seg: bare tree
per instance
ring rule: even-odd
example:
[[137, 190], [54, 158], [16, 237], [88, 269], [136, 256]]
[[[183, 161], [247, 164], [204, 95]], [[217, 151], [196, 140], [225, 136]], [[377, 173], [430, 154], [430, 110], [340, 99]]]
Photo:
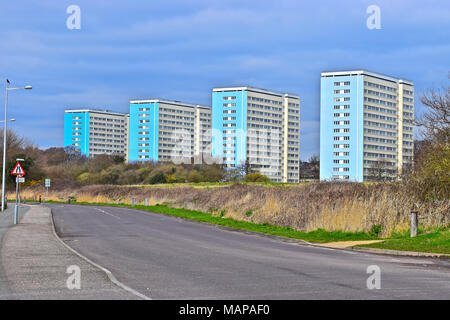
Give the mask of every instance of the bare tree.
[[319, 156], [315, 155], [314, 155], [310, 157], [309, 161], [300, 161], [299, 170], [299, 175], [301, 179], [319, 179], [320, 173], [320, 161]]
[[392, 166], [391, 167], [390, 162], [380, 158], [376, 161], [369, 167], [367, 175], [369, 180], [376, 181], [381, 181], [392, 180], [395, 178], [395, 174], [396, 174], [395, 170]]
[[441, 89], [431, 89], [420, 98], [422, 104], [427, 107], [426, 111], [416, 121], [416, 125], [424, 128], [424, 133], [427, 139], [437, 142], [441, 142], [448, 143], [450, 136], [450, 87], [444, 87]]
[[[14, 131], [12, 129], [8, 129], [7, 131], [6, 140], [6, 147], [7, 153], [11, 155], [16, 153], [20, 153], [23, 149], [25, 145], [26, 142], [24, 138], [20, 136]], [[0, 134], [0, 141], [3, 141], [3, 131], [1, 131]]]

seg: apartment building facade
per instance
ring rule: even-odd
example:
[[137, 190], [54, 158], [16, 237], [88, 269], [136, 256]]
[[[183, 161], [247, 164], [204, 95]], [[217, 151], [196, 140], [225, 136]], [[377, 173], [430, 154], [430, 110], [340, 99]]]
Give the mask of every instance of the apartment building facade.
[[81, 154], [91, 157], [102, 154], [115, 154], [127, 157], [128, 143], [128, 123], [129, 119], [128, 115], [123, 113], [113, 112], [107, 110], [85, 109], [73, 109], [71, 110], [65, 110], [64, 121], [64, 147], [71, 146], [79, 150]]
[[210, 148], [211, 134], [211, 108], [208, 106], [197, 105], [178, 101], [158, 99], [152, 99], [148, 100], [130, 100], [130, 131], [129, 154], [129, 161], [159, 161], [179, 163], [189, 163], [196, 158], [196, 162], [201, 161], [202, 157], [208, 157], [211, 152]]
[[397, 179], [404, 169], [413, 164], [414, 134], [414, 84], [410, 81], [363, 70], [327, 72], [321, 73], [320, 128], [320, 180], [364, 181], [377, 180], [392, 180]]
[[226, 87], [224, 88], [214, 88], [212, 94], [212, 158], [222, 162], [228, 168], [233, 168], [247, 163], [254, 169], [269, 177], [273, 182], [299, 182], [300, 124], [300, 97], [296, 95], [249, 87]]

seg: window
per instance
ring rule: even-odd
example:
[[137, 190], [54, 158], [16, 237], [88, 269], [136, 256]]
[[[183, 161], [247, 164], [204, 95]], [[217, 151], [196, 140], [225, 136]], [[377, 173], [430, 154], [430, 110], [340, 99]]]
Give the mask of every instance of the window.
[[334, 105], [334, 109], [337, 110], [341, 110], [350, 109], [350, 105]]
[[350, 93], [350, 89], [342, 89], [338, 90], [334, 90], [334, 94], [345, 94]]
[[333, 147], [337, 149], [342, 149], [349, 148], [349, 144], [334, 144]]
[[350, 115], [350, 113], [334, 113], [334, 117], [349, 117]]
[[349, 160], [347, 159], [336, 159], [338, 160], [333, 160], [333, 163], [336, 164], [349, 164]]
[[341, 157], [345, 156], [349, 156], [349, 152], [334, 152], [333, 155], [336, 156]]
[[334, 139], [334, 141], [345, 141], [350, 140], [350, 137], [348, 136], [335, 136]]
[[333, 170], [335, 172], [348, 172], [349, 170], [349, 168], [345, 167], [334, 167]]
[[350, 125], [350, 121], [348, 120], [343, 120], [339, 121], [334, 121], [334, 125]]
[[350, 97], [341, 97], [337, 98], [334, 98], [334, 101], [337, 102], [350, 101]]
[[343, 82], [334, 82], [334, 86], [346, 86], [350, 85], [350, 81], [347, 81]]
[[335, 128], [334, 131], [334, 133], [347, 133], [351, 130], [348, 128]]

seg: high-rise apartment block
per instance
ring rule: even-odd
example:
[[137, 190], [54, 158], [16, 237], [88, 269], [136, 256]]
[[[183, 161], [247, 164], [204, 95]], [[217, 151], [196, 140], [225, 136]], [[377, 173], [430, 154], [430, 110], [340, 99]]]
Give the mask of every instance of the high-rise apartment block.
[[207, 106], [203, 106], [176, 101], [157, 99], [150, 100], [130, 100], [130, 131], [129, 154], [129, 161], [152, 161], [177, 162], [190, 163], [193, 158], [210, 154], [211, 128], [211, 108]]
[[91, 157], [102, 154], [114, 154], [127, 156], [128, 148], [128, 115], [121, 113], [113, 112], [106, 110], [84, 109], [66, 110], [64, 122], [64, 147], [71, 146], [79, 150], [81, 154]]
[[353, 71], [327, 72], [321, 73], [320, 124], [320, 176], [321, 180], [363, 181], [385, 179], [391, 180], [397, 178], [405, 167], [411, 166], [413, 161], [414, 135], [414, 86], [412, 82], [372, 72], [361, 70]]
[[231, 168], [247, 164], [253, 169], [258, 171], [267, 176], [274, 182], [298, 182], [299, 178], [300, 119], [300, 105], [299, 96], [290, 94], [249, 87], [227, 87], [223, 88], [214, 88], [212, 95], [212, 125], [213, 129], [212, 142], [212, 157], [222, 161], [226, 167]]

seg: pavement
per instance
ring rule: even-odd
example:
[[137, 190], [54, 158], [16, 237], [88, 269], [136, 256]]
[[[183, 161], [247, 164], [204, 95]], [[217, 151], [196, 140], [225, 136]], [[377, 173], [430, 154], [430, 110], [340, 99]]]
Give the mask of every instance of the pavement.
[[[450, 299], [450, 264], [447, 260], [418, 257], [397, 257], [287, 242], [274, 238], [225, 229], [217, 226], [188, 221], [171, 216], [132, 209], [100, 206], [60, 205], [51, 205], [57, 233], [65, 243], [91, 260], [111, 271], [120, 282], [152, 299], [446, 299]], [[369, 289], [367, 284], [374, 269], [380, 269], [380, 289]]]
[[[62, 244], [53, 233], [53, 228], [50, 209], [41, 205], [25, 206], [23, 217], [18, 225], [11, 225], [11, 212], [7, 213], [4, 217], [0, 233], [3, 237], [0, 254], [1, 259], [0, 280], [0, 299], [60, 299], [64, 300], [81, 299], [93, 300], [102, 299], [138, 299], [137, 296], [112, 283], [106, 273], [83, 259]], [[80, 271], [80, 289], [73, 288], [69, 289], [67, 284], [69, 277], [75, 275], [73, 269], [67, 274], [69, 266], [77, 266]], [[72, 277], [72, 285], [77, 283]]]
[[342, 248], [340, 249], [346, 248], [350, 248], [354, 246], [368, 244], [376, 243], [384, 241], [385, 240], [363, 240], [359, 241], [342, 241], [334, 242], [322, 243], [318, 243], [315, 245], [333, 248]]
[[[14, 212], [14, 203], [10, 202], [8, 208], [4, 211], [0, 213], [0, 249], [2, 246], [2, 242], [5, 235], [11, 226], [13, 226]], [[1, 262], [0, 264], [0, 299], [5, 296], [11, 294], [11, 292], [6, 284], [7, 283], [5, 273]], [[23, 205], [19, 207], [19, 222], [20, 222], [24, 214], [29, 210], [29, 206], [23, 206]]]

